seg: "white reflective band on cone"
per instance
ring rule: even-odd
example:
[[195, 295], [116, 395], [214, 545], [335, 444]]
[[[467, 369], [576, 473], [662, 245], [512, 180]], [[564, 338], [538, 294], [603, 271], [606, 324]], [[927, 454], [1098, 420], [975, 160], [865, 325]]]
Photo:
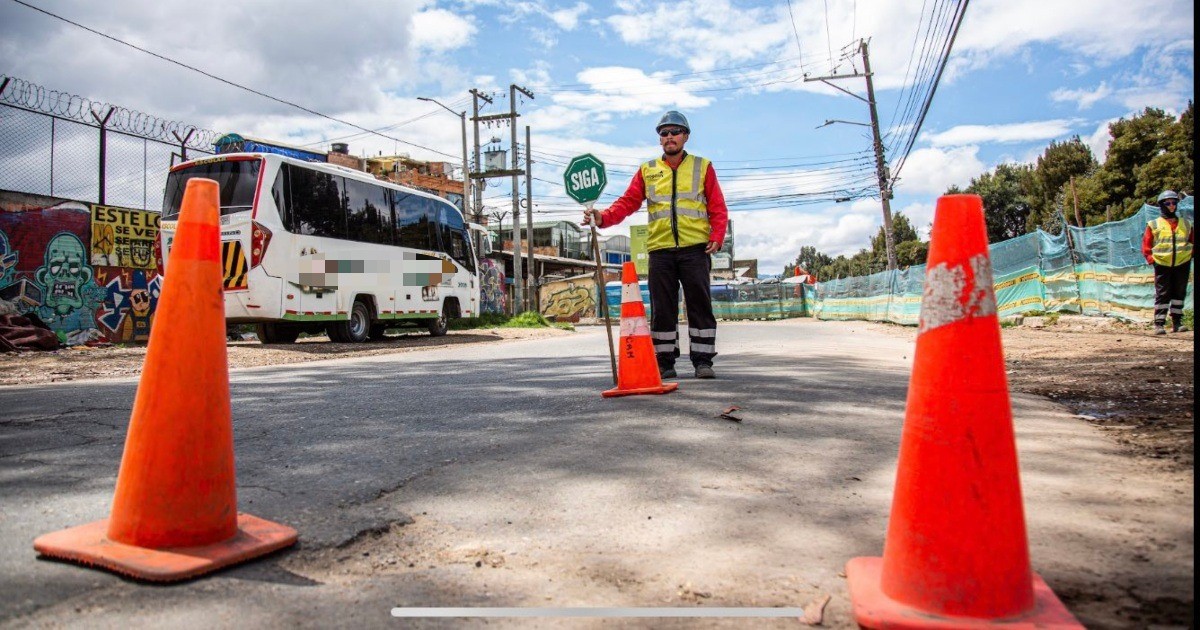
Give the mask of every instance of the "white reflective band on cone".
[[622, 318], [620, 334], [622, 337], [637, 336], [649, 336], [650, 332], [647, 320], [643, 317], [635, 318]]
[[624, 284], [622, 290], [622, 303], [642, 302], [642, 299], [639, 285], [635, 283], [631, 284]]

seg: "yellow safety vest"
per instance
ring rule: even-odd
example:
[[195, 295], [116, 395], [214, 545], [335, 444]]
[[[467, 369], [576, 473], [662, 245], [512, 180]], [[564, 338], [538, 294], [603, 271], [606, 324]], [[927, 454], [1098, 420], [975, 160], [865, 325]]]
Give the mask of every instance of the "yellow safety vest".
[[1192, 257], [1193, 244], [1188, 241], [1188, 236], [1191, 230], [1191, 225], [1186, 219], [1178, 218], [1176, 227], [1172, 229], [1168, 221], [1160, 217], [1148, 223], [1154, 238], [1152, 253], [1153, 259], [1158, 265], [1174, 267], [1188, 263]]
[[640, 170], [645, 186], [649, 212], [647, 250], [651, 251], [668, 248], [684, 247], [709, 242], [710, 231], [704, 187], [709, 161], [703, 158], [687, 154], [677, 168], [673, 169], [661, 158], [644, 163]]

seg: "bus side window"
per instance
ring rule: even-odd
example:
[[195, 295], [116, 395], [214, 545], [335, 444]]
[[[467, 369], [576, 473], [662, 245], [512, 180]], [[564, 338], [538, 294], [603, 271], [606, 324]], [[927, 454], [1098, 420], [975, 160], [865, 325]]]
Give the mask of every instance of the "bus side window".
[[290, 213], [290, 164], [282, 164], [273, 184], [271, 192], [273, 200], [277, 209], [279, 219], [283, 226], [290, 230], [292, 225]]
[[291, 229], [294, 233], [308, 235], [336, 238], [346, 238], [345, 213], [342, 203], [342, 177], [314, 171], [295, 166], [291, 171]]
[[453, 258], [461, 264], [471, 273], [475, 273], [475, 269], [474, 256], [472, 255], [468, 233], [463, 229], [451, 231], [451, 249], [450, 253]]
[[393, 194], [396, 232], [396, 244], [405, 247], [424, 250], [432, 250], [430, 236], [429, 225], [424, 209], [424, 198], [419, 196], [394, 190]]
[[345, 182], [345, 197], [347, 205], [347, 237], [352, 240], [377, 244], [392, 244], [392, 234], [387, 194], [387, 188], [347, 178]]

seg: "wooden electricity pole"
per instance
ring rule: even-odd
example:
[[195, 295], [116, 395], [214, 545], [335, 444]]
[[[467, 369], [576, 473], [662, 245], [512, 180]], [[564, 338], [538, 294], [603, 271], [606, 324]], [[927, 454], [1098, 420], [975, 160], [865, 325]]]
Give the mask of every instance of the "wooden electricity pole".
[[[872, 130], [876, 167], [876, 173], [881, 199], [886, 252], [889, 270], [894, 270], [898, 268], [894, 239], [892, 215], [890, 201], [893, 196], [890, 181], [890, 175], [885, 158], [884, 146], [882, 142], [873, 85], [873, 77], [870, 66], [867, 40], [860, 40], [858, 51], [862, 57], [864, 68], [863, 73], [843, 74], [809, 78], [804, 78], [804, 82], [819, 81], [869, 104], [870, 125], [848, 121], [826, 121], [826, 125], [835, 122], [842, 122], [864, 126], [870, 126]], [[866, 83], [867, 99], [831, 83], [829, 81], [847, 78], [864, 78]]]

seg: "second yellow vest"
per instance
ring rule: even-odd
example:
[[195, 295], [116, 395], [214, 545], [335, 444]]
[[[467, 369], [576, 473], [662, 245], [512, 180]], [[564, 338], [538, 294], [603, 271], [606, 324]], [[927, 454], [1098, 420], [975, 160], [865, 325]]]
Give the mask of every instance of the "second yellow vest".
[[1155, 263], [1164, 266], [1177, 266], [1185, 264], [1191, 260], [1193, 247], [1188, 238], [1191, 228], [1189, 222], [1181, 217], [1177, 219], [1176, 229], [1172, 229], [1167, 220], [1160, 217], [1148, 223], [1154, 237], [1152, 255]]

